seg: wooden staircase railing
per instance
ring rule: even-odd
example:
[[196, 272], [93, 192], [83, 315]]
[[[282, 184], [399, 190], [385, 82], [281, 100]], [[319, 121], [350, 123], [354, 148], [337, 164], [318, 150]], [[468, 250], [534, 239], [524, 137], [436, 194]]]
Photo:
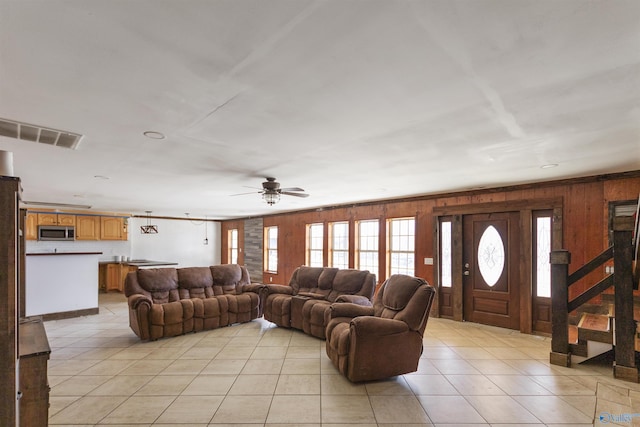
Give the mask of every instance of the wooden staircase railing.
[[[613, 245], [570, 275], [567, 270], [570, 263], [570, 253], [565, 250], [552, 251], [550, 255], [551, 269], [552, 331], [550, 363], [567, 367], [571, 366], [571, 348], [569, 342], [569, 314], [613, 285], [615, 294], [614, 305], [615, 331], [614, 339], [615, 347], [614, 377], [633, 382], [640, 382], [639, 372], [635, 362], [635, 341], [636, 327], [634, 316], [632, 262], [633, 254], [632, 235], [634, 224], [633, 217], [615, 217], [613, 223]], [[614, 265], [613, 274], [607, 276], [573, 299], [569, 301], [569, 287], [580, 280], [612, 258]]]

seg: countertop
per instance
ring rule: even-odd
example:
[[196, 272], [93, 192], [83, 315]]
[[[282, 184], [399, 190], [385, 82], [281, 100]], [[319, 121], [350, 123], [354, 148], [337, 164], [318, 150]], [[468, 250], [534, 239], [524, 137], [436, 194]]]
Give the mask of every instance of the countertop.
[[135, 266], [140, 267], [162, 266], [177, 265], [179, 264], [177, 262], [173, 262], [150, 260], [132, 260], [128, 261], [100, 261], [99, 264], [118, 264]]
[[101, 255], [104, 253], [100, 252], [44, 252], [40, 253], [27, 253], [26, 256], [52, 256], [73, 255]]

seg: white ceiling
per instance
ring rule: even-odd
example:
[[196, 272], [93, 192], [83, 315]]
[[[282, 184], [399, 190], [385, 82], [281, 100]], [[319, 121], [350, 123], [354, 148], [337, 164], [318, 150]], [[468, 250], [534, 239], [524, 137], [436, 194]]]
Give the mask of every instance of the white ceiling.
[[[15, 175], [22, 178], [24, 200], [91, 205], [93, 209], [156, 215], [231, 218], [373, 200], [636, 170], [640, 170], [640, 1], [534, 0], [421, 0], [0, 0], [0, 117], [85, 135], [76, 151], [0, 136], [0, 150], [13, 151]], [[270, 208], [257, 195], [230, 196], [257, 188], [267, 175], [276, 177], [283, 187], [303, 187], [311, 196], [306, 199], [286, 197]], [[163, 140], [151, 140], [142, 134], [150, 129], [167, 135]]]

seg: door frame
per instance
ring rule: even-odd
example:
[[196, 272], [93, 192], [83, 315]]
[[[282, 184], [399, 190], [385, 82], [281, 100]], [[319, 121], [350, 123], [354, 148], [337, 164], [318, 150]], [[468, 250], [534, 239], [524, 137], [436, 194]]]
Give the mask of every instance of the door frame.
[[[529, 334], [533, 333], [533, 273], [532, 269], [533, 251], [532, 245], [533, 211], [544, 210], [552, 210], [552, 238], [551, 242], [552, 250], [562, 249], [563, 239], [563, 197], [550, 198], [533, 199], [448, 206], [434, 207], [433, 211], [434, 241], [434, 278], [439, 291], [436, 295], [435, 304], [438, 308], [437, 312], [440, 317], [446, 317], [458, 321], [463, 321], [463, 288], [462, 284], [463, 270], [463, 235], [462, 220], [465, 215], [501, 212], [519, 212], [520, 220], [520, 259], [519, 263], [520, 281], [519, 293], [520, 297], [520, 332]], [[450, 289], [450, 297], [452, 308], [452, 316], [440, 315], [441, 294], [440, 271], [440, 222], [442, 217], [450, 217], [452, 224], [452, 275], [455, 279], [453, 285]]]

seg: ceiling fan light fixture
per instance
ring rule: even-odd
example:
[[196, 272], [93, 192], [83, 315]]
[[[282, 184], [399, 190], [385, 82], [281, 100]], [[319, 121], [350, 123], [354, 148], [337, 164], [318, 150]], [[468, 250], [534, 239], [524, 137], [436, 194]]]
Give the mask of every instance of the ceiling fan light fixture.
[[271, 206], [278, 202], [280, 199], [280, 194], [276, 192], [264, 192], [262, 196], [263, 199], [267, 204]]

